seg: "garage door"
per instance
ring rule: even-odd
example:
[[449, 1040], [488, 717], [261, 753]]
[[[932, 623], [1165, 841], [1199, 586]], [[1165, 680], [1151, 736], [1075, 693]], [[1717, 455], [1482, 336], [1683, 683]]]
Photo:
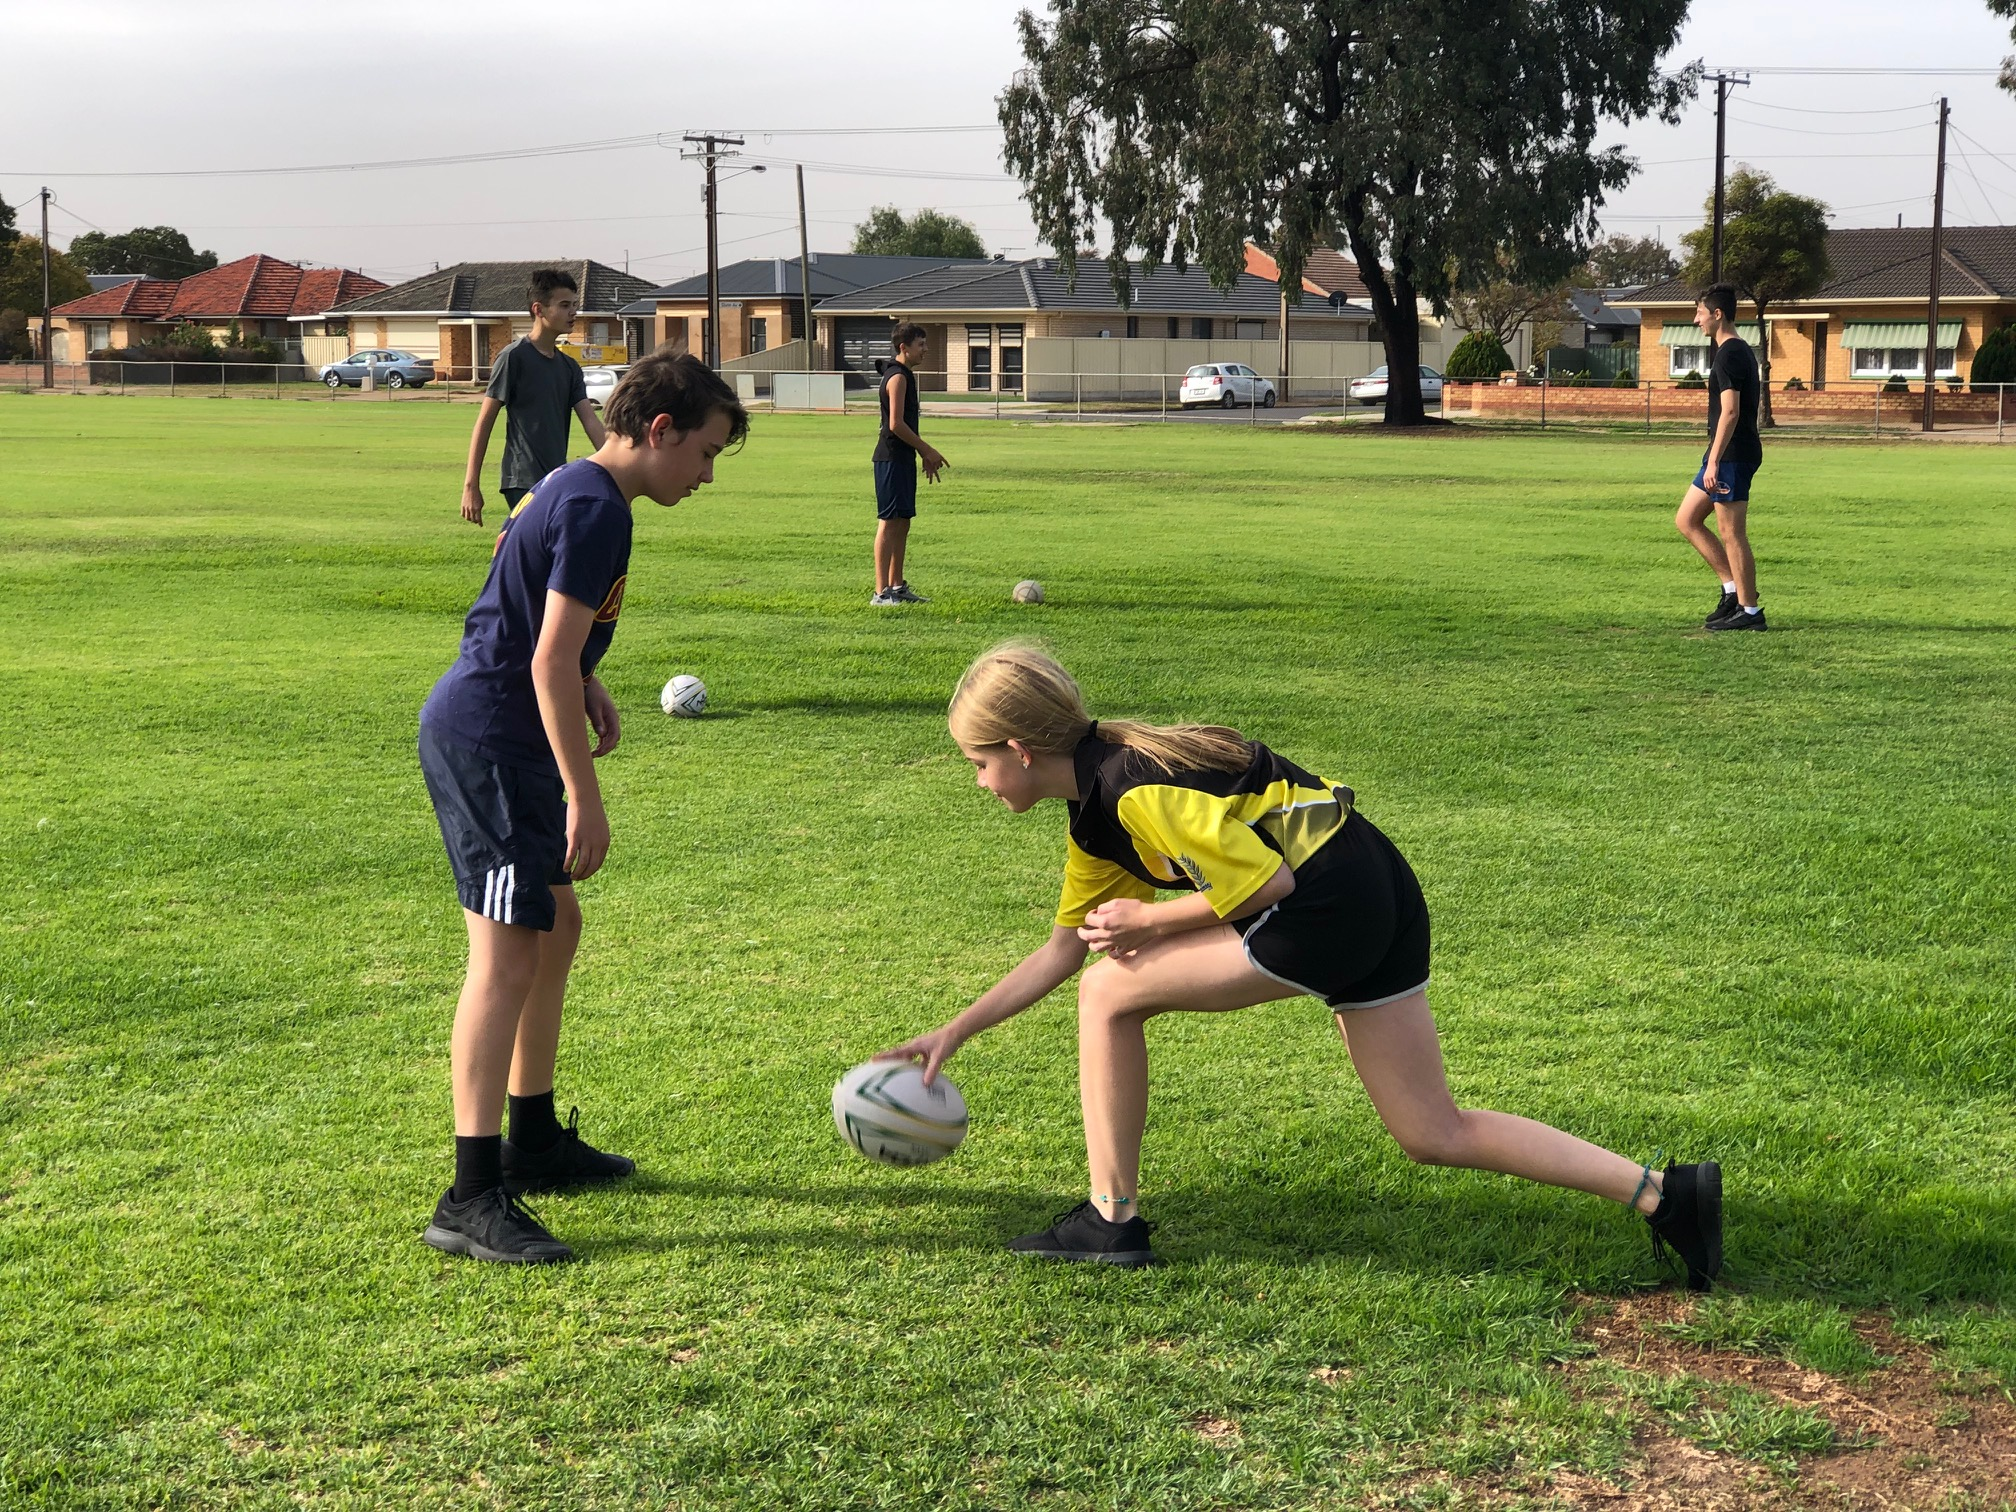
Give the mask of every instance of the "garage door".
[[841, 366], [847, 373], [848, 387], [872, 387], [877, 375], [876, 362], [893, 356], [891, 340], [896, 322], [890, 319], [876, 318], [842, 318], [836, 320], [836, 332]]

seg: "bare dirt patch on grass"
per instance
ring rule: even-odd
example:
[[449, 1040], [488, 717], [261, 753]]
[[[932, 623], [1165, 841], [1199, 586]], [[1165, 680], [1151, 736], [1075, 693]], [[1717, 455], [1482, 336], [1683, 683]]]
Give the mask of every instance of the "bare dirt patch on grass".
[[2016, 1506], [2016, 1410], [1998, 1385], [1939, 1366], [1925, 1347], [1900, 1335], [1878, 1314], [1854, 1321], [1856, 1332], [1884, 1363], [1860, 1376], [1839, 1377], [1769, 1355], [1702, 1346], [1678, 1336], [1695, 1311], [1695, 1300], [1682, 1294], [1660, 1293], [1618, 1301], [1586, 1299], [1591, 1311], [1576, 1333], [1596, 1350], [1594, 1361], [1570, 1369], [1598, 1394], [1615, 1393], [1605, 1365], [1667, 1383], [1691, 1380], [1748, 1393], [1828, 1423], [1835, 1447], [1773, 1466], [1699, 1443], [1652, 1415], [1633, 1440], [1637, 1461], [1615, 1484], [1585, 1477], [1558, 1477], [1551, 1492], [1568, 1507], [1601, 1506], [1647, 1512], [1742, 1512], [1751, 1508], [1810, 1508], [1836, 1512], [1955, 1512]]

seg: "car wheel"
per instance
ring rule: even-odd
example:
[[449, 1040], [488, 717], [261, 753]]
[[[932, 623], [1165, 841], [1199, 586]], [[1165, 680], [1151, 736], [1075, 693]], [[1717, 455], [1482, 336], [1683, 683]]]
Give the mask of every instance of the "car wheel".
[[386, 387], [390, 389], [403, 389], [406, 385], [406, 380], [403, 374], [395, 371], [386, 378]]
[[1277, 401], [1276, 393], [1270, 388], [1264, 394], [1262, 401], [1263, 407], [1272, 409], [1276, 405]]
[[340, 389], [343, 385], [343, 379], [337, 372], [331, 371], [324, 376], [324, 384], [333, 390]]
[[1236, 407], [1237, 397], [1235, 392], [1229, 389], [1222, 395], [1221, 406], [1228, 410]]

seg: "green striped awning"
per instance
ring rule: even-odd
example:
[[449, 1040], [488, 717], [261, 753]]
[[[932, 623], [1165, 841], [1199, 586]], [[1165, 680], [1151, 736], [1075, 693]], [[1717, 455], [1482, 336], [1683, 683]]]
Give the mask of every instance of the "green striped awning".
[[[1928, 321], [1913, 322], [1851, 322], [1844, 324], [1840, 345], [1844, 348], [1902, 348], [1922, 350], [1927, 343]], [[1940, 321], [1938, 346], [1948, 349], [1958, 348], [1963, 323], [1956, 321]]]
[[[1662, 323], [1658, 344], [1668, 347], [1681, 346], [1706, 346], [1708, 341], [1690, 321]], [[1762, 332], [1758, 322], [1738, 323], [1737, 334], [1752, 346], [1762, 345]]]

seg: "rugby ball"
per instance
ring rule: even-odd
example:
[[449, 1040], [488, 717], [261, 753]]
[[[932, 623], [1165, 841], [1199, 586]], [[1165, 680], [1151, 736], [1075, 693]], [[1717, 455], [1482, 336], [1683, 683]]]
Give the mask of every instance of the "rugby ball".
[[1011, 597], [1014, 602], [1022, 604], [1041, 604], [1044, 600], [1044, 592], [1041, 583], [1032, 579], [1018, 582], [1011, 591]]
[[703, 682], [696, 676], [683, 674], [674, 677], [665, 685], [661, 693], [661, 707], [668, 716], [691, 718], [701, 716], [707, 705], [707, 691]]
[[969, 1117], [962, 1095], [942, 1073], [930, 1087], [924, 1086], [921, 1068], [908, 1062], [878, 1061], [858, 1066], [846, 1073], [834, 1088], [831, 1102], [836, 1125], [843, 1138], [864, 1156], [885, 1164], [903, 1167], [930, 1164], [953, 1152], [965, 1138]]

